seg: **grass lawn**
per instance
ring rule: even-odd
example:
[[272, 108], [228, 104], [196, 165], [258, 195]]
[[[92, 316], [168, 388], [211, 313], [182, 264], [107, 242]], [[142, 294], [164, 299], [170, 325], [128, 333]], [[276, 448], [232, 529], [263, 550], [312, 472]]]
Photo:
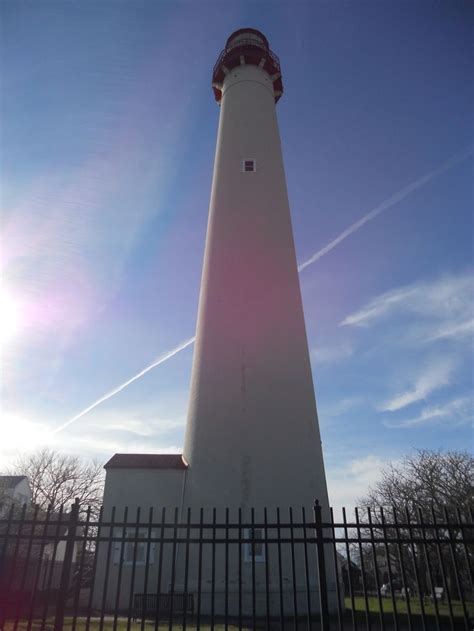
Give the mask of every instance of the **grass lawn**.
[[[108, 616], [105, 620], [103, 628], [104, 631], [111, 631], [114, 629], [113, 620]], [[127, 619], [119, 619], [116, 627], [117, 631], [127, 631]], [[90, 631], [98, 631], [100, 628], [100, 622], [98, 618], [93, 618], [89, 627]], [[77, 618], [76, 631], [85, 631], [85, 618]], [[141, 631], [141, 621], [131, 623], [131, 631]], [[66, 618], [63, 628], [64, 631], [70, 631], [71, 627], [71, 618]], [[155, 627], [152, 621], [145, 622], [145, 631], [154, 631]], [[52, 631], [54, 627], [54, 621], [50, 619], [45, 626], [45, 631]], [[158, 631], [168, 631], [169, 627], [168, 622], [159, 624]], [[38, 631], [41, 629], [41, 621], [32, 623], [32, 631]], [[14, 623], [7, 622], [3, 631], [13, 631], [14, 627]], [[17, 628], [20, 631], [26, 631], [28, 623], [20, 622]], [[224, 631], [224, 624], [214, 624], [214, 631]], [[187, 631], [196, 631], [196, 624], [186, 624]], [[200, 624], [200, 631], [210, 631], [210, 626], [205, 624]], [[232, 625], [228, 626], [229, 631], [237, 631], [239, 627]], [[176, 624], [176, 629], [182, 629], [182, 623], [180, 619]], [[243, 631], [251, 631], [250, 627], [242, 627]]]
[[[407, 604], [405, 599], [395, 598], [395, 604], [397, 613], [402, 614], [407, 614]], [[411, 597], [410, 602], [411, 613], [417, 615], [421, 615], [421, 605], [419, 599]], [[384, 613], [393, 613], [393, 604], [390, 597], [383, 597], [381, 600]], [[368, 600], [370, 612], [379, 613], [379, 608], [378, 597], [370, 596]], [[460, 601], [453, 601], [453, 613], [455, 617], [463, 617], [463, 612]], [[449, 616], [449, 609], [447, 603], [443, 602], [438, 602], [438, 611], [440, 616]], [[435, 605], [431, 602], [425, 602], [424, 607], [426, 616], [435, 616]], [[365, 611], [365, 601], [363, 597], [355, 597], [355, 611]], [[468, 603], [468, 612], [470, 616], [474, 616], [474, 603]], [[346, 609], [352, 609], [351, 600], [348, 596], [345, 600], [345, 605]]]
[[[407, 611], [407, 604], [405, 600], [399, 598], [395, 600], [397, 613], [400, 617], [400, 621], [405, 618]], [[387, 617], [393, 614], [393, 604], [391, 598], [383, 597], [382, 602], [382, 610]], [[370, 596], [368, 600], [370, 614], [375, 615], [379, 613], [378, 597]], [[415, 617], [421, 614], [420, 601], [413, 597], [410, 601], [411, 612]], [[357, 596], [355, 600], [355, 609], [361, 616], [365, 611], [365, 601], [363, 597]], [[456, 618], [462, 619], [463, 613], [460, 601], [453, 601], [453, 613]], [[438, 607], [439, 615], [445, 617], [449, 616], [449, 611], [447, 603], [439, 602]], [[425, 602], [425, 615], [431, 617], [435, 617], [435, 609], [432, 602]], [[113, 617], [107, 616], [104, 621], [103, 631], [110, 631], [114, 629]], [[100, 618], [93, 617], [89, 627], [89, 631], [100, 631]], [[120, 618], [117, 623], [116, 631], [127, 631], [127, 618]], [[77, 618], [75, 631], [85, 631], [85, 617]], [[45, 631], [54, 631], [54, 618], [48, 618], [45, 627]], [[150, 620], [145, 622], [144, 631], [154, 631], [155, 627], [154, 622]], [[350, 616], [351, 606], [351, 598], [345, 598], [345, 614]], [[71, 617], [65, 619], [63, 631], [71, 631], [72, 625]], [[130, 631], [141, 631], [141, 621], [131, 623]], [[159, 631], [169, 631], [169, 622], [161, 622], [158, 628]], [[6, 622], [3, 631], [14, 631], [14, 622]], [[21, 621], [17, 627], [18, 631], [27, 631], [27, 622]], [[180, 615], [173, 626], [176, 630], [182, 629], [182, 621]], [[196, 625], [194, 619], [187, 624], [187, 630], [196, 631]], [[31, 629], [37, 631], [41, 630], [41, 620], [33, 623]], [[474, 603], [468, 603], [468, 614], [474, 617]], [[210, 624], [200, 624], [201, 631], [210, 631]], [[214, 624], [215, 631], [224, 631], [224, 624]], [[238, 631], [238, 626], [229, 624], [228, 631]], [[252, 627], [243, 626], [242, 631], [252, 631]], [[292, 625], [289, 620], [288, 629], [293, 629]], [[306, 628], [304, 624], [300, 625], [302, 629]]]

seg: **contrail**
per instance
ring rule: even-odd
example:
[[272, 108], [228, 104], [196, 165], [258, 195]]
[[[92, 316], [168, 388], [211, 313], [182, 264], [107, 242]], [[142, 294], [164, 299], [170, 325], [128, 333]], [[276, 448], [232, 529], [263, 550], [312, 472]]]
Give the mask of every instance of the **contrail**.
[[437, 176], [441, 174], [467, 158], [474, 152], [474, 145], [460, 152], [432, 171], [409, 184], [374, 208], [350, 226], [334, 239], [298, 266], [299, 273], [336, 247], [340, 243], [348, 237], [357, 231], [368, 222], [372, 220], [384, 211], [392, 207], [405, 198], [414, 191], [420, 188]]
[[169, 359], [189, 346], [194, 343], [196, 337], [192, 337], [181, 343], [171, 350], [163, 354], [156, 360], [137, 374], [111, 391], [106, 394], [76, 415], [55, 429], [50, 433], [53, 435], [58, 433], [66, 428], [99, 405], [112, 397], [118, 393], [151, 370]]
[[[298, 273], [321, 258], [349, 236], [358, 230], [366, 223], [370, 221], [405, 198], [412, 192], [420, 188], [436, 177], [470, 156], [474, 151], [474, 146], [470, 146], [456, 154], [440, 166], [409, 184], [367, 213], [333, 240], [298, 266]], [[173, 349], [163, 354], [155, 361], [137, 374], [96, 401], [79, 413], [52, 431], [52, 435], [57, 434], [102, 403], [106, 401], [151, 370], [164, 362], [194, 343], [196, 337], [192, 337], [181, 343]]]

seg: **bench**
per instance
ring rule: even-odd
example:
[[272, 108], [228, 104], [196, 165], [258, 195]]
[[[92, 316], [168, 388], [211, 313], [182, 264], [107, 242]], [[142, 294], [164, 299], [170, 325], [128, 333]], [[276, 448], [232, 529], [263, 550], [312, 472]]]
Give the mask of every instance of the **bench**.
[[193, 594], [185, 593], [176, 593], [172, 594], [168, 593], [151, 594], [135, 593], [133, 601], [133, 619], [150, 617], [154, 618], [158, 611], [159, 615], [168, 614], [172, 611], [175, 613], [190, 613], [192, 617], [194, 610], [194, 599]]

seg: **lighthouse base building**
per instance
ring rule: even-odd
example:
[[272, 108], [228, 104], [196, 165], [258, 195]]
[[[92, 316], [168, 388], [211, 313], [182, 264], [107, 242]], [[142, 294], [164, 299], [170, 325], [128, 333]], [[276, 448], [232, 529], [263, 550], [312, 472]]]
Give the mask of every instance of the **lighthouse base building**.
[[[318, 500], [324, 517], [329, 515], [328, 496], [284, 170], [275, 105], [283, 93], [280, 63], [262, 32], [247, 28], [232, 33], [214, 68], [212, 84], [220, 114], [199, 307], [188, 416], [183, 454], [170, 455], [116, 454], [106, 465], [104, 512], [120, 526], [123, 540], [108, 551], [110, 570], [106, 580], [110, 599], [116, 595], [116, 581], [144, 581], [144, 564], [151, 586], [160, 578], [160, 592], [198, 593], [202, 611], [253, 612], [295, 610], [304, 614], [312, 597], [315, 609], [319, 600], [316, 549], [301, 542], [280, 547], [272, 539], [297, 536], [303, 521], [314, 522], [313, 505]], [[176, 524], [185, 541], [174, 546], [158, 544], [163, 533], [156, 523]], [[155, 542], [127, 548], [126, 539], [134, 529]], [[228, 544], [202, 544], [203, 530], [215, 539], [225, 531]], [[326, 570], [329, 596], [334, 603], [335, 574]], [[202, 541], [197, 547], [191, 544], [192, 532]], [[105, 569], [107, 551], [100, 551]], [[192, 523], [191, 530], [179, 526]]]

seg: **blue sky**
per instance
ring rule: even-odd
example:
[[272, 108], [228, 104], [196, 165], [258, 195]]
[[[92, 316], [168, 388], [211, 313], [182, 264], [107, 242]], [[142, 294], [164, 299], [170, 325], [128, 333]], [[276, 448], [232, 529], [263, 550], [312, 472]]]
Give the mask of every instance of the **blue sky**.
[[45, 446], [105, 461], [116, 451], [176, 451], [182, 446], [192, 355], [191, 345], [58, 433], [53, 430], [194, 334], [219, 109], [209, 87], [212, 68], [230, 32], [244, 25], [263, 30], [281, 61], [285, 91], [278, 112], [298, 259], [301, 264], [380, 204], [414, 182], [414, 189], [305, 268], [300, 278], [332, 504], [353, 503], [377, 477], [381, 466], [417, 448], [472, 449], [473, 222], [473, 8], [470, 3], [184, 2], [7, 2], [2, 2], [2, 301], [2, 417], [0, 467], [6, 467], [19, 452]]

